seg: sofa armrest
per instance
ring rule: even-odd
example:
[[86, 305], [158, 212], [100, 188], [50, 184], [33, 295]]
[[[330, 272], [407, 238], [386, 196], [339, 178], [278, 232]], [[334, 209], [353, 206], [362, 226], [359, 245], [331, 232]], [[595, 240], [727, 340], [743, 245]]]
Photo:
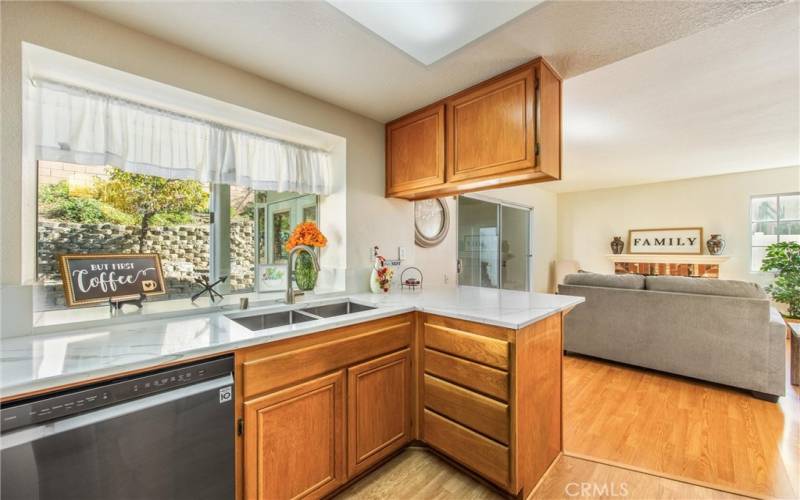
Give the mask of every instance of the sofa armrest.
[[785, 334], [787, 326], [780, 312], [774, 306], [770, 306], [770, 329], [777, 332], [779, 328], [785, 338]]
[[785, 376], [786, 364], [785, 357], [787, 326], [780, 312], [774, 307], [770, 305], [769, 336], [769, 348], [770, 368], [768, 378], [768, 384], [771, 388], [765, 392], [779, 396], [785, 395]]

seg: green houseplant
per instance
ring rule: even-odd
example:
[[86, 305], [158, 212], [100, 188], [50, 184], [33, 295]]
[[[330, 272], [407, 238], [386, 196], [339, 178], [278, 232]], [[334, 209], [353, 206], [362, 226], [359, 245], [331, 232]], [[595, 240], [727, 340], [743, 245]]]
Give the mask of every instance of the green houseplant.
[[787, 317], [794, 319], [800, 319], [800, 243], [794, 242], [778, 242], [767, 247], [765, 256], [762, 262], [761, 271], [775, 273], [775, 280], [766, 289], [775, 301], [788, 305]]

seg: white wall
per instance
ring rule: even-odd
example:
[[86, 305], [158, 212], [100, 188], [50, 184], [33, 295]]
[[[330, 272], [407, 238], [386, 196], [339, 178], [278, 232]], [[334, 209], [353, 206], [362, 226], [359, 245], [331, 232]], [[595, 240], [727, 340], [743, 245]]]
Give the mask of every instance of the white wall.
[[[493, 190], [482, 191], [480, 194], [496, 199], [533, 207], [534, 253], [532, 290], [542, 292], [552, 291], [552, 266], [557, 254], [557, 195], [533, 184]], [[444, 241], [438, 246], [431, 248], [416, 248], [416, 265], [421, 268], [425, 276], [425, 283], [432, 286], [456, 286], [457, 232], [456, 203], [452, 197], [447, 199], [451, 217], [450, 230]]]
[[[414, 260], [413, 204], [405, 201], [384, 199], [384, 126], [380, 123], [169, 43], [92, 15], [64, 4], [28, 2], [1, 2], [0, 18], [2, 72], [0, 83], [0, 107], [2, 134], [0, 141], [0, 232], [0, 285], [18, 285], [22, 283], [35, 253], [34, 231], [25, 230], [21, 213], [34, 209], [36, 202], [26, 195], [34, 187], [22, 184], [36, 178], [22, 175], [22, 110], [21, 106], [22, 42], [27, 42], [150, 79], [341, 136], [347, 140], [347, 287], [352, 290], [366, 290], [371, 263], [369, 249], [376, 244], [392, 256], [399, 245], [407, 247], [409, 262]], [[0, 320], [30, 315], [20, 313], [17, 305], [12, 316], [4, 301]], [[15, 324], [19, 328], [26, 328], [25, 324]]]
[[720, 278], [754, 281], [764, 284], [769, 276], [750, 272], [750, 255], [749, 210], [750, 196], [800, 191], [800, 167], [783, 168], [618, 188], [562, 194], [558, 195], [558, 258], [578, 260], [582, 269], [599, 272], [613, 272], [613, 265], [605, 256], [611, 252], [609, 245], [613, 235], [621, 235], [627, 244], [628, 229], [670, 227], [704, 227], [704, 238], [713, 233], [720, 233], [727, 242], [725, 253], [731, 258], [720, 267]]

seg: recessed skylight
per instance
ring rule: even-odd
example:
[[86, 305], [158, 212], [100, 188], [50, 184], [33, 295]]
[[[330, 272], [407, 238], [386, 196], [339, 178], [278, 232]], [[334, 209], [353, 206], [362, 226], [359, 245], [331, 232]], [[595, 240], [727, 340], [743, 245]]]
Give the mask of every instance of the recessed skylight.
[[496, 1], [374, 1], [328, 0], [330, 4], [390, 43], [425, 65], [429, 65], [495, 29], [539, 4], [543, 0]]

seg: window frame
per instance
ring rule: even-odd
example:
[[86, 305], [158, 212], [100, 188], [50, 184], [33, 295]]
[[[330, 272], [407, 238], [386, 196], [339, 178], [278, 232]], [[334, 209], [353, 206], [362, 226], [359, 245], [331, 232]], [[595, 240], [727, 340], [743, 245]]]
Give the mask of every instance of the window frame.
[[[749, 245], [749, 265], [751, 274], [765, 274], [766, 272], [754, 268], [753, 248], [767, 248], [767, 246], [757, 245], [753, 245], [753, 224], [760, 222], [774, 222], [776, 225], [776, 233], [781, 222], [790, 221], [800, 221], [800, 219], [785, 219], [781, 218], [781, 197], [800, 196], [800, 191], [788, 192], [755, 195], [751, 195], [749, 199], [749, 205], [748, 209], [749, 215], [748, 223]], [[753, 201], [760, 198], [775, 198], [776, 202], [776, 218], [764, 221], [754, 221]], [[776, 242], [781, 242], [781, 234], [776, 234]]]
[[[231, 185], [212, 182], [208, 182], [209, 202], [208, 209], [211, 217], [208, 225], [209, 231], [209, 278], [212, 282], [223, 276], [230, 276], [231, 270], [231, 249], [230, 232], [232, 219], [231, 202]], [[226, 295], [260, 293], [258, 277], [258, 241], [259, 232], [257, 211], [259, 206], [268, 207], [269, 203], [256, 203], [257, 193], [264, 193], [269, 191], [253, 190], [254, 227], [253, 232], [254, 243], [253, 250], [254, 276], [253, 290], [239, 290], [231, 291], [229, 282], [221, 283], [217, 288]], [[35, 277], [37, 284], [40, 279], [39, 248], [39, 233], [38, 228], [40, 220], [39, 190], [40, 186], [39, 169], [41, 160], [36, 160], [34, 216], [33, 220], [34, 234], [33, 258]], [[320, 207], [322, 199], [320, 195], [313, 194], [314, 201], [315, 218], [319, 224], [320, 216]], [[289, 200], [312, 195], [311, 193], [299, 194]], [[43, 312], [34, 310], [34, 313]]]

